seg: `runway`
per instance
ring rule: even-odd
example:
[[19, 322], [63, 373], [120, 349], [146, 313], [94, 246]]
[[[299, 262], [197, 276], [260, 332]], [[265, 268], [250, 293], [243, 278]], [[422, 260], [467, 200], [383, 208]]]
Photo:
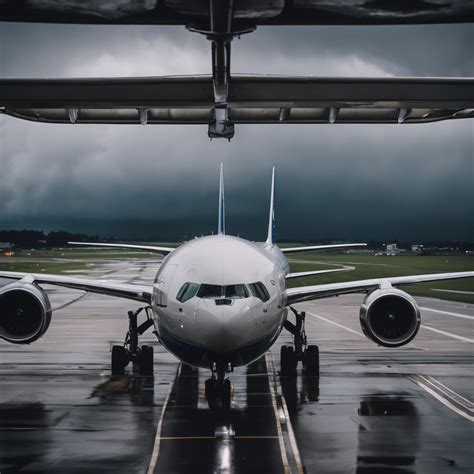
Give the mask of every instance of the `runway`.
[[[297, 309], [306, 311], [308, 340], [321, 346], [321, 377], [279, 377], [279, 346], [291, 340], [284, 332], [266, 357], [231, 374], [234, 391], [231, 411], [223, 413], [208, 411], [203, 384], [209, 373], [184, 366], [162, 348], [150, 332], [140, 341], [155, 346], [155, 378], [146, 379], [132, 374], [110, 378], [110, 346], [123, 340], [127, 327], [126, 312], [139, 306], [132, 302], [47, 286], [54, 309], [53, 321], [47, 334], [31, 346], [16, 346], [0, 341], [0, 472], [51, 473], [77, 472], [242, 473], [472, 473], [474, 468], [473, 441], [474, 389], [473, 379], [474, 306], [426, 298], [417, 298], [422, 308], [422, 329], [412, 344], [394, 351], [378, 347], [362, 335], [357, 316], [362, 295], [351, 295], [297, 305]], [[160, 262], [156, 260], [108, 261], [90, 271], [95, 276], [136, 283], [151, 281]]]

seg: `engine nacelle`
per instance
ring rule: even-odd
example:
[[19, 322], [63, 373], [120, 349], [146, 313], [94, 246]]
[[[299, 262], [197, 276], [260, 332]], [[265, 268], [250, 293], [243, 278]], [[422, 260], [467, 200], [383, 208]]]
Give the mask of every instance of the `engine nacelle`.
[[28, 344], [35, 341], [43, 335], [49, 327], [52, 313], [49, 298], [43, 289], [31, 283], [14, 282], [0, 288], [0, 337], [11, 343], [20, 344]]
[[412, 340], [416, 335], [420, 326], [421, 320], [419, 307], [414, 298], [405, 292], [394, 288], [384, 288], [375, 290], [368, 294], [360, 308], [360, 323], [363, 331], [366, 336], [378, 344], [387, 347], [398, 347], [406, 344]]

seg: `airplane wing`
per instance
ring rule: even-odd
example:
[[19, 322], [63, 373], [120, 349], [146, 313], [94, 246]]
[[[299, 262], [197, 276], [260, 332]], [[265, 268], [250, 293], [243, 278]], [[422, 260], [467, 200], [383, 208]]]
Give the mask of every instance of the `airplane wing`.
[[18, 280], [22, 280], [29, 283], [44, 284], [55, 285], [84, 291], [99, 294], [124, 298], [146, 303], [150, 304], [153, 291], [153, 287], [151, 286], [117, 283], [112, 281], [105, 281], [74, 278], [60, 275], [42, 274], [32, 274], [20, 272], [14, 272], [0, 271], [0, 278]]
[[326, 284], [293, 288], [287, 289], [288, 304], [325, 298], [344, 294], [368, 292], [387, 284], [397, 287], [403, 285], [425, 282], [444, 280], [468, 278], [474, 277], [474, 270], [467, 272], [459, 272], [419, 275], [383, 278]]
[[[426, 0], [399, 1], [375, 0], [370, 1], [356, 0], [287, 0], [254, 2], [242, 1], [233, 2], [233, 19], [235, 23], [246, 25], [317, 25], [388, 24], [449, 23], [464, 23], [474, 21], [474, 6], [471, 0], [442, 1]], [[209, 23], [209, 2], [192, 0], [118, 0], [108, 1], [86, 0], [1, 0], [0, 5], [0, 21], [57, 23], [98, 24], [167, 25], [200, 25]]]
[[359, 247], [365, 247], [368, 245], [365, 243], [354, 243], [350, 244], [337, 244], [323, 245], [309, 246], [293, 247], [281, 248], [282, 253], [287, 254], [307, 252], [313, 252], [329, 250], [350, 248]]
[[[231, 75], [228, 97], [229, 119], [232, 123], [293, 124], [319, 124], [378, 123], [413, 124], [474, 117], [474, 78], [335, 78], [256, 75]], [[215, 103], [212, 76], [172, 76], [137, 78], [25, 79], [0, 79], [0, 113], [22, 119], [39, 122], [83, 124], [210, 124], [215, 118]]]
[[117, 248], [124, 249], [128, 249], [141, 250], [153, 252], [161, 254], [166, 255], [170, 253], [175, 250], [175, 248], [169, 247], [163, 247], [151, 246], [128, 244], [122, 244], [104, 243], [82, 242], [68, 242], [68, 244], [72, 245], [94, 247]]
[[355, 267], [345, 266], [342, 268], [330, 269], [311, 271], [298, 272], [290, 273], [285, 276], [286, 280], [303, 277], [305, 277], [335, 272], [350, 271], [355, 269]]

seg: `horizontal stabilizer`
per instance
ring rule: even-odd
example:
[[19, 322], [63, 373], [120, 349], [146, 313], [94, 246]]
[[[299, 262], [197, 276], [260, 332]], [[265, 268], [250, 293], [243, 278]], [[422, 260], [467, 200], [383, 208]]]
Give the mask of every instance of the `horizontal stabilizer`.
[[[228, 99], [228, 118], [232, 123], [261, 124], [320, 124], [379, 123], [396, 124], [425, 123], [443, 120], [474, 117], [474, 78], [335, 78], [256, 75], [233, 75], [230, 80]], [[210, 124], [215, 118], [215, 106], [212, 76], [177, 76], [130, 78], [30, 79], [0, 79], [0, 112], [18, 118], [37, 122], [83, 124]]]

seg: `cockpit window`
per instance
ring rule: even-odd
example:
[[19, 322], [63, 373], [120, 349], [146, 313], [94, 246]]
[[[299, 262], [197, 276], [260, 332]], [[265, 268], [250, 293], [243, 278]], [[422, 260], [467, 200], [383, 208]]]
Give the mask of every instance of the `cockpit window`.
[[249, 297], [249, 292], [245, 284], [238, 284], [223, 286], [218, 285], [202, 284], [197, 294], [197, 297], [204, 298], [221, 298], [234, 299], [245, 298]]
[[247, 287], [243, 284], [237, 284], [233, 285], [229, 285], [225, 286], [225, 297], [228, 298], [245, 298], [249, 297], [249, 293]]
[[176, 299], [181, 302], [183, 303], [195, 296], [200, 286], [199, 284], [195, 283], [186, 282], [181, 288], [178, 293]]
[[198, 292], [197, 296], [201, 298], [220, 298], [222, 295], [222, 289], [223, 287], [219, 285], [203, 284], [202, 284]]
[[264, 302], [268, 301], [270, 298], [270, 296], [267, 289], [263, 283], [261, 282], [256, 282], [248, 285], [253, 296], [254, 296]]

